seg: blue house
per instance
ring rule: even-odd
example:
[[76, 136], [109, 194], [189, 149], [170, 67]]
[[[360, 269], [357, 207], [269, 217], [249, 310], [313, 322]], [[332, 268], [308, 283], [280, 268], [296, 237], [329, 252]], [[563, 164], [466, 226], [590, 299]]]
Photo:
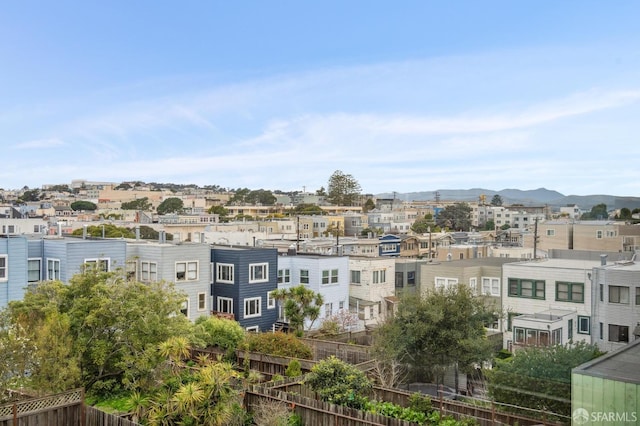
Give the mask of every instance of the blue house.
[[401, 238], [395, 235], [387, 234], [379, 237], [379, 256], [400, 256], [400, 250]]
[[262, 331], [271, 330], [277, 319], [276, 301], [270, 297], [270, 293], [277, 289], [277, 249], [220, 247], [214, 246], [211, 250], [211, 261], [213, 266], [212, 289], [214, 313], [231, 315], [248, 331]]
[[23, 299], [27, 283], [27, 267], [28, 239], [22, 236], [2, 235], [0, 238], [0, 308], [4, 308], [11, 301]]

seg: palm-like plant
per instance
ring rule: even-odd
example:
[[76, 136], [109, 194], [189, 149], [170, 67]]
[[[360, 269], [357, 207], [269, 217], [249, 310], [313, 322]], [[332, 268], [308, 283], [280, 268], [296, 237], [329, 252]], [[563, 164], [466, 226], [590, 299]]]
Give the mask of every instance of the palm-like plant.
[[190, 354], [190, 345], [187, 338], [180, 336], [173, 336], [159, 345], [159, 354], [164, 357], [167, 357], [172, 366], [173, 371], [175, 372], [179, 369], [183, 362]]

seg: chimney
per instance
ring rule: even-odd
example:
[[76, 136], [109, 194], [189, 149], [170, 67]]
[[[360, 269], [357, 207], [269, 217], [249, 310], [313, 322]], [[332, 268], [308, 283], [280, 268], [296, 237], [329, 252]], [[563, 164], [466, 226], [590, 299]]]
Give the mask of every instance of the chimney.
[[602, 254], [601, 256], [600, 254], [601, 266], [603, 266], [607, 265], [607, 259], [608, 255], [604, 254]]

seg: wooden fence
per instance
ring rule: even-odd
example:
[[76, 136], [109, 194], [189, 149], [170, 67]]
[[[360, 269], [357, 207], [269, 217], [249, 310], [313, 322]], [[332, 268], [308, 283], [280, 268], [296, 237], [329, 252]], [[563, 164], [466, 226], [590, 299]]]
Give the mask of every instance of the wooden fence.
[[7, 404], [0, 406], [0, 426], [124, 426], [137, 426], [138, 424], [121, 417], [101, 411], [84, 403], [84, 389], [76, 389], [62, 393], [39, 398], [32, 398]]

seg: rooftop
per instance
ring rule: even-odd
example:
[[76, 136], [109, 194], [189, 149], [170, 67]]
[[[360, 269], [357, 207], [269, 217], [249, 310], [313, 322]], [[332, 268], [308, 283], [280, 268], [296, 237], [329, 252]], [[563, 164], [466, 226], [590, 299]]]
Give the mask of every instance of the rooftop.
[[580, 374], [629, 383], [640, 384], [640, 339], [636, 339], [635, 341], [615, 351], [581, 365], [573, 369], [572, 373]]

